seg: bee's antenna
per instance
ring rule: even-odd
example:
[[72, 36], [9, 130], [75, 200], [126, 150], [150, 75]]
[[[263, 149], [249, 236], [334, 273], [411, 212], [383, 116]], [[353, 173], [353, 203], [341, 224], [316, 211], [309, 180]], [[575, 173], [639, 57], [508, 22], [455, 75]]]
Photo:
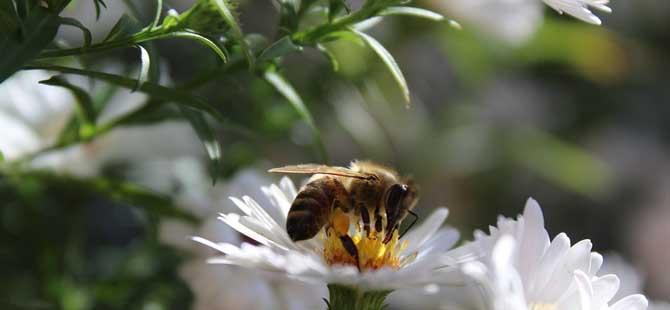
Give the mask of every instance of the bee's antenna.
[[413, 216], [413, 220], [405, 230], [406, 231], [402, 232], [399, 238], [400, 239], [412, 228], [419, 218], [417, 214], [410, 210], [408, 210], [409, 215], [411, 215]]

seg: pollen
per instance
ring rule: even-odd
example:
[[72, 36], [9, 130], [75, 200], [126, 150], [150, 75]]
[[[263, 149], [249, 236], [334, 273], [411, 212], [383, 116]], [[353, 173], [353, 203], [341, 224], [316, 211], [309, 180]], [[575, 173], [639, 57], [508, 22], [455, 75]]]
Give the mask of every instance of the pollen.
[[407, 246], [405, 242], [400, 242], [397, 228], [393, 233], [391, 238], [387, 243], [383, 243], [385, 232], [374, 232], [369, 234], [361, 230], [358, 224], [353, 226], [357, 228], [344, 230], [344, 224], [349, 225], [349, 218], [345, 213], [334, 214], [332, 221], [333, 225], [327, 228], [325, 236], [323, 253], [325, 261], [330, 265], [347, 265], [356, 266], [360, 271], [371, 270], [375, 270], [386, 267], [388, 268], [397, 269], [401, 267], [401, 260], [398, 254]]

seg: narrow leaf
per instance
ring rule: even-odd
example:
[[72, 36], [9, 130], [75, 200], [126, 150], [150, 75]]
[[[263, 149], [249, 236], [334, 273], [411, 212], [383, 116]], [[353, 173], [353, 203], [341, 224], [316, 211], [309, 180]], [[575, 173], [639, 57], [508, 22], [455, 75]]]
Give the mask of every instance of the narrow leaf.
[[317, 49], [323, 53], [329, 61], [331, 65], [334, 72], [340, 71], [339, 70], [339, 63], [333, 54], [322, 44], [316, 44]]
[[[151, 96], [154, 98], [162, 100], [166, 102], [176, 102], [196, 109], [207, 113], [222, 124], [223, 127], [248, 135], [250, 131], [240, 125], [236, 124], [220, 114], [219, 112], [206, 102], [199, 98], [188, 93], [170, 88], [148, 81], [142, 84], [138, 90]], [[136, 85], [136, 80], [117, 75], [106, 73], [68, 67], [45, 64], [33, 64], [23, 68], [28, 70], [33, 69], [49, 70], [63, 73], [84, 76], [100, 80], [129, 89], [133, 89]]]
[[92, 35], [89, 29], [87, 29], [82, 23], [77, 20], [73, 18], [64, 17], [60, 17], [58, 22], [62, 25], [67, 25], [75, 27], [81, 30], [83, 35], [84, 41], [84, 46], [90, 46], [92, 41]]
[[130, 206], [154, 215], [171, 218], [178, 218], [186, 221], [190, 223], [197, 223], [198, 219], [192, 214], [176, 206], [169, 196], [164, 195], [144, 188], [129, 182], [114, 180], [107, 178], [99, 177], [83, 178], [61, 173], [54, 173], [53, 171], [43, 170], [17, 171], [15, 170], [10, 172], [6, 171], [0, 172], [3, 177], [7, 175], [11, 177], [12, 182], [16, 182], [17, 186], [21, 186], [28, 180], [39, 180], [58, 188], [64, 188], [77, 190], [79, 195], [86, 196], [94, 193], [103, 195], [113, 200], [129, 204]]
[[136, 86], [132, 90], [133, 92], [138, 90], [144, 82], [148, 80], [149, 71], [151, 64], [151, 62], [149, 54], [145, 48], [138, 44], [136, 46], [140, 53], [140, 58], [141, 64], [139, 74], [137, 80]]
[[372, 28], [380, 23], [383, 19], [383, 18], [379, 16], [375, 16], [373, 17], [372, 17], [352, 25], [352, 28], [359, 31], [366, 31]]
[[410, 95], [408, 87], [405, 79], [400, 69], [395, 60], [392, 56], [377, 40], [370, 36], [362, 32], [352, 29], [350, 30], [357, 35], [380, 57], [392, 74], [393, 77], [396, 81], [400, 87], [407, 106], [409, 107], [410, 101]]
[[201, 112], [188, 107], [181, 106], [180, 110], [184, 116], [189, 122], [203, 144], [210, 160], [211, 166], [210, 173], [213, 183], [216, 183], [219, 174], [223, 165], [222, 160], [222, 149], [220, 144], [216, 137], [216, 134], [214, 130], [207, 121], [205, 117]]
[[106, 37], [103, 41], [104, 42], [112, 41], [128, 37], [132, 34], [137, 32], [141, 30], [141, 26], [137, 20], [126, 14], [124, 14], [117, 22], [112, 28]]
[[329, 0], [328, 17], [328, 18], [331, 23], [339, 14], [343, 9], [348, 13], [351, 11], [346, 2], [347, 1], [341, 0]]
[[267, 70], [264, 74], [264, 79], [276, 89], [280, 94], [286, 98], [296, 111], [312, 130], [314, 138], [319, 154], [323, 160], [327, 160], [326, 152], [318, 129], [311, 114], [298, 94], [288, 81], [285, 80], [281, 75], [276, 72]]
[[[176, 31], [159, 34], [145, 35], [141, 35], [132, 38], [132, 41], [127, 38], [124, 38], [129, 35], [124, 31], [112, 31], [109, 37], [114, 40], [119, 39], [120, 42], [114, 42], [118, 48], [124, 48], [134, 46], [133, 43], [136, 44], [149, 41], [162, 39], [179, 38], [189, 39], [201, 44], [211, 49], [223, 62], [227, 62], [227, 56], [223, 49], [211, 40], [199, 34], [188, 31]], [[45, 51], [40, 55], [40, 59], [44, 59], [48, 58], [75, 55], [79, 55], [85, 53], [92, 53], [110, 50], [104, 47], [104, 44], [95, 44], [87, 49], [81, 48], [61, 49]], [[124, 41], [123, 39], [128, 39]]]
[[240, 45], [244, 54], [247, 59], [250, 68], [253, 68], [255, 61], [254, 56], [247, 43], [246, 43], [244, 35], [235, 17], [232, 12], [227, 5], [224, 0], [211, 0], [216, 6], [224, 20], [231, 28], [234, 36], [236, 40]]
[[96, 16], [96, 20], [99, 20], [101, 13], [101, 7], [103, 7], [107, 10], [107, 6], [104, 0], [93, 0], [95, 7]]
[[88, 92], [81, 88], [68, 82], [63, 76], [54, 76], [47, 80], [40, 81], [39, 84], [62, 87], [70, 91], [76, 99], [76, 112], [78, 117], [83, 124], [89, 128], [82, 128], [85, 130], [94, 130], [96, 115], [96, 111], [94, 107], [93, 101]]
[[176, 32], [171, 32], [158, 36], [152, 38], [154, 39], [177, 38], [181, 38], [193, 40], [209, 48], [216, 53], [219, 58], [225, 63], [228, 59], [226, 53], [215, 43], [209, 39], [199, 34], [187, 31], [174, 31]]
[[440, 14], [425, 9], [414, 7], [410, 7], [398, 6], [396, 7], [390, 7], [385, 9], [381, 11], [378, 15], [382, 16], [393, 15], [406, 15], [419, 17], [424, 18], [435, 21], [442, 21], [446, 18]]
[[156, 8], [153, 21], [151, 25], [150, 24], [150, 29], [152, 29], [158, 27], [161, 18], [163, 5], [163, 1], [161, 0], [156, 0]]
[[287, 54], [298, 51], [302, 51], [302, 47], [294, 44], [290, 37], [291, 36], [285, 36], [280, 39], [264, 50], [259, 57], [259, 61], [264, 61], [269, 60], [286, 55]]
[[59, 27], [58, 19], [57, 15], [40, 6], [35, 6], [28, 14], [23, 23], [22, 28], [9, 35], [6, 40], [0, 41], [0, 50], [3, 54], [0, 58], [0, 82], [2, 82], [29, 61], [36, 57], [47, 45], [53, 41]]

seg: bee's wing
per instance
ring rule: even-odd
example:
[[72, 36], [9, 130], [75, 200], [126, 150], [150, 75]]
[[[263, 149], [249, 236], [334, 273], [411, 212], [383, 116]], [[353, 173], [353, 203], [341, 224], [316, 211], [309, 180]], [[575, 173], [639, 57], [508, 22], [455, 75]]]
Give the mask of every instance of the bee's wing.
[[371, 174], [363, 173], [354, 171], [348, 168], [314, 164], [302, 164], [300, 165], [293, 165], [270, 169], [269, 172], [283, 173], [304, 174], [322, 174], [363, 179], [372, 179], [376, 177]]

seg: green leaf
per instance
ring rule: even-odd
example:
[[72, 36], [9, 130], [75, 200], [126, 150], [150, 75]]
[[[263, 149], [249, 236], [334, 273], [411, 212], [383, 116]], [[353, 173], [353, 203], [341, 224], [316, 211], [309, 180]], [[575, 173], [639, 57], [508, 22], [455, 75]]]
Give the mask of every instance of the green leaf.
[[328, 18], [331, 23], [339, 14], [344, 8], [348, 14], [350, 11], [350, 9], [347, 4], [346, 1], [342, 0], [329, 0], [328, 3], [329, 3]]
[[383, 17], [379, 16], [374, 16], [367, 19], [357, 23], [351, 26], [352, 29], [363, 32], [369, 30], [383, 21]]
[[88, 29], [80, 22], [74, 18], [60, 17], [58, 22], [62, 25], [67, 25], [75, 27], [80, 29], [82, 32], [84, 40], [84, 46], [90, 46], [92, 41], [92, 35], [89, 29]]
[[410, 95], [408, 87], [405, 79], [400, 69], [395, 60], [389, 52], [376, 40], [372, 37], [362, 32], [358, 31], [354, 29], [351, 29], [352, 32], [360, 37], [382, 60], [390, 71], [393, 77], [399, 85], [407, 106], [409, 106], [410, 100]]
[[327, 154], [318, 129], [311, 114], [298, 94], [288, 81], [285, 80], [279, 73], [269, 70], [264, 73], [264, 79], [276, 89], [281, 95], [285, 97], [304, 121], [305, 121], [312, 131], [319, 154], [325, 162], [327, 159]]
[[611, 186], [613, 178], [611, 168], [604, 162], [578, 146], [562, 140], [548, 133], [532, 129], [521, 129], [514, 132], [508, 140], [508, 148], [512, 159], [529, 170], [554, 183], [572, 191], [596, 198]]
[[[190, 39], [211, 49], [223, 62], [227, 62], [227, 56], [222, 48], [208, 38], [196, 33], [188, 31], [176, 31], [164, 33], [138, 33], [130, 38], [122, 36], [127, 36], [126, 32], [121, 30], [114, 30], [109, 34], [116, 41], [112, 42], [105, 42], [93, 45], [87, 48], [76, 48], [51, 50], [43, 52], [40, 56], [41, 60], [55, 57], [59, 57], [75, 55], [80, 55], [86, 53], [102, 52], [117, 48], [124, 48], [134, 46], [139, 43], [155, 40], [163, 39], [178, 38]], [[121, 37], [116, 40], [117, 35]]]
[[177, 207], [169, 197], [149, 190], [134, 184], [127, 182], [109, 179], [101, 177], [83, 178], [53, 172], [45, 170], [32, 170], [27, 172], [22, 171], [18, 172], [13, 172], [2, 171], [2, 174], [8, 174], [20, 184], [21, 180], [36, 178], [50, 184], [60, 184], [65, 185], [69, 188], [82, 190], [81, 194], [85, 195], [92, 192], [96, 192], [116, 201], [123, 202], [148, 213], [164, 217], [178, 218], [194, 224], [199, 220], [190, 213]]
[[204, 115], [199, 111], [186, 107], [180, 107], [180, 110], [189, 122], [196, 133], [202, 142], [208, 155], [211, 164], [210, 175], [214, 184], [216, 182], [223, 165], [222, 160], [222, 149], [220, 144], [216, 137], [216, 133], [207, 121]]
[[140, 52], [140, 58], [141, 64], [137, 80], [137, 84], [132, 90], [133, 92], [138, 90], [144, 82], [148, 80], [149, 71], [151, 64], [151, 62], [149, 54], [145, 48], [138, 44], [136, 46]]
[[3, 153], [0, 149], [0, 163], [4, 162], [5, 158]]
[[225, 21], [230, 27], [237, 42], [241, 47], [244, 54], [246, 58], [250, 68], [253, 68], [255, 61], [254, 56], [247, 43], [246, 43], [244, 35], [235, 17], [230, 9], [227, 5], [224, 0], [204, 0], [207, 1], [212, 1], [216, 6], [221, 15]]
[[289, 36], [285, 36], [280, 39], [267, 48], [261, 53], [259, 57], [259, 61], [264, 61], [271, 60], [278, 57], [281, 57], [287, 54], [298, 51], [302, 51], [303, 49], [301, 46], [295, 45]]
[[77, 86], [70, 83], [62, 76], [54, 76], [49, 79], [41, 81], [38, 83], [46, 85], [62, 87], [70, 91], [76, 99], [76, 112], [79, 119], [85, 126], [79, 129], [83, 137], [92, 134], [95, 129], [96, 111], [92, 100], [87, 91]]
[[0, 34], [0, 44], [6, 40], [6, 36], [10, 33], [14, 32], [18, 29], [20, 21], [19, 17], [14, 6], [13, 1], [0, 1], [0, 27], [3, 31]]
[[[188, 93], [159, 85], [149, 81], [145, 81], [138, 90], [151, 96], [154, 98], [162, 100], [166, 102], [176, 102], [189, 107], [205, 112], [221, 123], [223, 127], [248, 135], [251, 132], [240, 125], [236, 124], [220, 114], [219, 112], [206, 102], [199, 98]], [[136, 80], [117, 75], [106, 73], [68, 67], [46, 64], [32, 64], [23, 68], [28, 70], [35, 69], [55, 71], [63, 73], [84, 76], [100, 80], [129, 89], [133, 89], [136, 85]]]
[[228, 58], [225, 52], [215, 43], [209, 39], [199, 34], [187, 31], [175, 31], [153, 37], [152, 39], [157, 39], [178, 38], [189, 39], [197, 42], [211, 49], [224, 63], [227, 62]]
[[138, 21], [125, 13], [117, 22], [112, 28], [106, 37], [103, 42], [113, 41], [129, 37], [133, 34], [141, 30], [142, 28]]
[[[157, 83], [160, 81], [161, 69], [160, 65], [158, 61], [150, 61], [149, 64], [147, 80]], [[147, 45], [146, 50], [150, 59], [160, 59], [160, 55], [159, 50], [156, 45], [149, 42]]]
[[7, 39], [0, 42], [0, 50], [3, 54], [0, 58], [0, 82], [5, 80], [26, 63], [36, 57], [46, 46], [52, 42], [59, 28], [58, 15], [50, 12], [46, 9], [40, 6], [34, 6], [25, 19], [21, 28], [8, 36]]
[[358, 35], [350, 31], [336, 31], [328, 34], [320, 38], [318, 42], [325, 43], [343, 39], [354, 43], [363, 46], [367, 45]]
[[154, 16], [154, 18], [151, 25], [150, 24], [150, 29], [152, 29], [158, 27], [159, 25], [162, 13], [163, 3], [162, 5], [162, 0], [156, 0], [156, 10]]
[[329, 61], [331, 65], [333, 71], [337, 72], [338, 70], [339, 72], [339, 63], [335, 57], [335, 55], [328, 50], [323, 44], [317, 43], [319, 44], [316, 44], [317, 49], [323, 53]]
[[424, 18], [435, 21], [442, 21], [446, 18], [440, 14], [425, 9], [414, 7], [410, 7], [399, 6], [395, 7], [390, 7], [385, 9], [377, 14], [381, 16], [394, 15], [406, 15]]
[[104, 0], [93, 0], [95, 7], [96, 16], [96, 20], [99, 20], [101, 13], [101, 7], [107, 9], [107, 6]]

